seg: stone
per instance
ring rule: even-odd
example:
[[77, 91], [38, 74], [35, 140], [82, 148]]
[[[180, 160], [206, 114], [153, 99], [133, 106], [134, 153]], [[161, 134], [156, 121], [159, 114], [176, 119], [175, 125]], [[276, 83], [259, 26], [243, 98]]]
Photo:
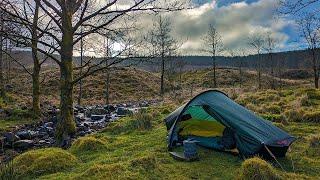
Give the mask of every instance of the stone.
[[34, 143], [32, 140], [19, 140], [15, 142], [14, 142], [13, 146], [15, 150], [16, 149], [25, 150], [30, 148], [33, 147]]
[[130, 112], [127, 108], [123, 107], [119, 107], [119, 109], [118, 107], [116, 111], [117, 115], [122, 116], [128, 115]]
[[54, 123], [52, 122], [48, 122], [43, 125], [46, 127], [51, 127], [51, 129], [54, 125]]
[[93, 121], [97, 121], [105, 119], [105, 115], [91, 115], [91, 120]]
[[84, 131], [79, 131], [78, 134], [78, 136], [85, 136], [86, 134], [86, 132]]
[[51, 127], [46, 127], [46, 129], [47, 133], [51, 136], [54, 136], [54, 129]]
[[6, 138], [6, 142], [13, 143], [15, 141], [20, 140], [20, 138], [18, 136], [11, 132], [6, 132], [8, 133], [4, 133], [4, 137]]
[[31, 139], [32, 137], [29, 131], [28, 130], [22, 130], [24, 131], [19, 131], [15, 134], [22, 140]]

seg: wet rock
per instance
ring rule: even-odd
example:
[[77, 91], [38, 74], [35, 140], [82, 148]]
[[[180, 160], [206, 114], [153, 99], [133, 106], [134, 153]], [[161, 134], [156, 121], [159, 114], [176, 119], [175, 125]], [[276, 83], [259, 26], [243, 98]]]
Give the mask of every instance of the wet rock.
[[95, 109], [91, 109], [89, 113], [91, 114], [89, 115], [103, 115], [108, 114], [108, 111], [103, 108], [93, 108]]
[[32, 138], [31, 134], [28, 130], [22, 130], [24, 131], [19, 131], [15, 134], [22, 140], [31, 139]]
[[18, 136], [11, 132], [6, 132], [8, 133], [4, 133], [4, 137], [6, 138], [6, 142], [13, 143], [15, 141], [20, 140], [20, 138]]
[[103, 108], [108, 111], [108, 113], [114, 112], [116, 109], [116, 107], [112, 105], [105, 105]]
[[86, 134], [86, 132], [84, 131], [80, 131], [76, 134], [79, 136], [85, 136]]
[[118, 107], [116, 111], [117, 115], [120, 116], [125, 116], [129, 114], [130, 114], [130, 110], [124, 107]]
[[105, 119], [105, 115], [91, 115], [91, 120], [94, 121], [104, 120]]
[[44, 128], [45, 126], [46, 128], [49, 127], [53, 128], [54, 124], [53, 122], [48, 122], [44, 124]]
[[50, 136], [54, 136], [54, 128], [50, 127], [46, 127], [46, 130], [49, 135]]
[[81, 124], [82, 125], [80, 125], [77, 127], [77, 131], [88, 131], [89, 129], [90, 128], [86, 126]]
[[14, 143], [13, 145], [14, 149], [25, 150], [30, 148], [33, 147], [34, 143], [32, 140], [19, 140], [15, 142]]

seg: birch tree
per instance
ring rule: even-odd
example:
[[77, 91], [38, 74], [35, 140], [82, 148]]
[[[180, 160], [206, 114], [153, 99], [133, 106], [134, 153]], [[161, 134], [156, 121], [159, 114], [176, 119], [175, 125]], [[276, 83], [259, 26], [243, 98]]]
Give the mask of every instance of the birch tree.
[[216, 62], [216, 57], [219, 53], [223, 51], [223, 47], [222, 38], [220, 34], [216, 28], [211, 24], [210, 24], [207, 32], [203, 39], [205, 48], [204, 47], [204, 52], [208, 53], [211, 57], [212, 59], [213, 77], [213, 87], [216, 88], [218, 87], [217, 79], [216, 74], [217, 65]]

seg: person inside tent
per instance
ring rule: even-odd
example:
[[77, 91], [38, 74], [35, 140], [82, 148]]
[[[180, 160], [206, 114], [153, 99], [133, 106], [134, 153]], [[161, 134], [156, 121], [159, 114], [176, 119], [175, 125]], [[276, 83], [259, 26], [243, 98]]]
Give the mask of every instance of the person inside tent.
[[181, 142], [185, 139], [191, 139], [196, 140], [198, 145], [218, 150], [230, 150], [236, 148], [236, 143], [234, 135], [234, 132], [229, 128], [224, 126], [220, 123], [216, 121], [209, 121], [197, 120], [197, 118], [193, 118], [191, 114], [187, 113], [182, 116], [180, 121], [179, 124], [179, 132], [178, 132]]

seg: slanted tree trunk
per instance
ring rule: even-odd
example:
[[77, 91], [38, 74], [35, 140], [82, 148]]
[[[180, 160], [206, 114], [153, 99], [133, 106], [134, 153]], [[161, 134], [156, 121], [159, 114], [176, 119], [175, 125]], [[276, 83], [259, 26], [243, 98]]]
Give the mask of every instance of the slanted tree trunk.
[[57, 139], [57, 143], [61, 146], [68, 146], [70, 142], [68, 141], [71, 135], [75, 134], [75, 126], [73, 106], [73, 64], [72, 60], [73, 56], [73, 36], [72, 19], [72, 15], [64, 11], [65, 15], [63, 15], [64, 19], [62, 19], [62, 26], [64, 27], [62, 37], [62, 42], [60, 56], [61, 54], [60, 71], [60, 116], [58, 122], [56, 133]]

